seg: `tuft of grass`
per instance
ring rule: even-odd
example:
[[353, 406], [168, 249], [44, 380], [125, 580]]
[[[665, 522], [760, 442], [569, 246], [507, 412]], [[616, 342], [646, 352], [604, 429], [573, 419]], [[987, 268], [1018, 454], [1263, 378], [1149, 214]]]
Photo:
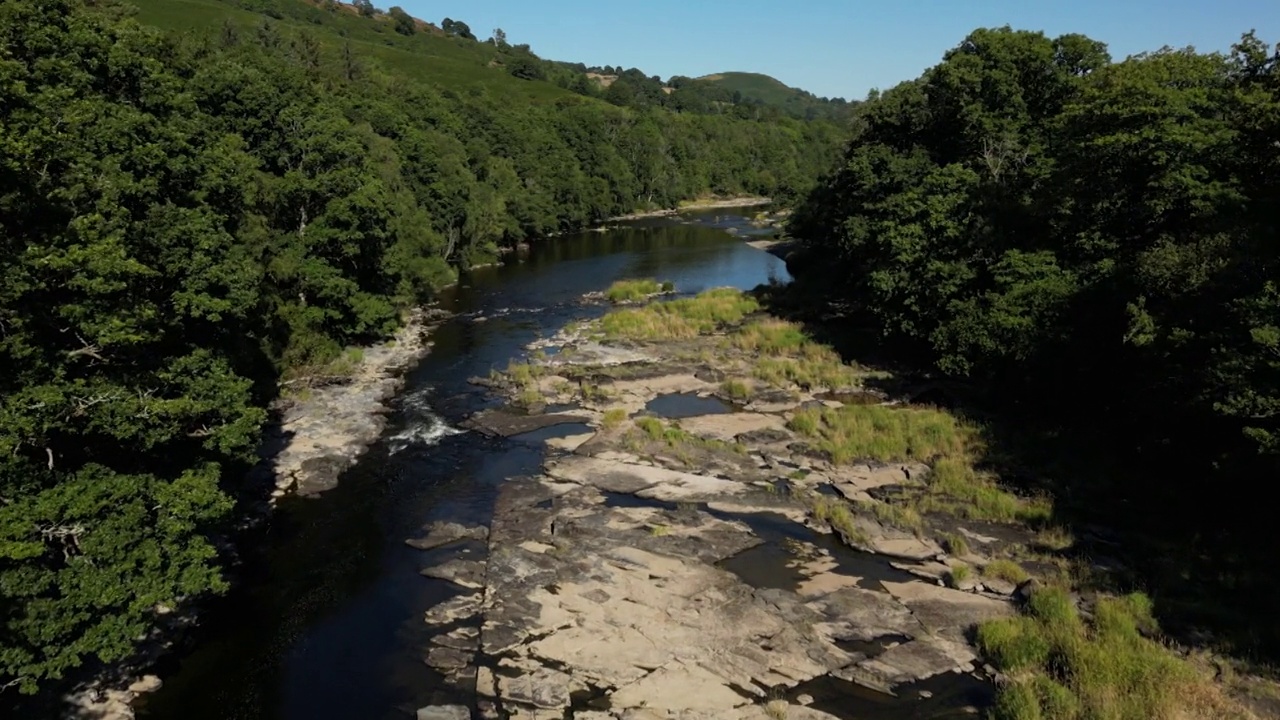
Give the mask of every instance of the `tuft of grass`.
[[798, 324], [772, 318], [766, 318], [749, 323], [735, 332], [731, 339], [732, 345], [737, 348], [751, 353], [775, 356], [797, 354], [811, 341]]
[[644, 442], [660, 442], [675, 451], [676, 457], [687, 465], [692, 465], [696, 458], [692, 451], [700, 449], [715, 452], [727, 452], [741, 455], [747, 453], [747, 447], [741, 444], [712, 438], [706, 438], [687, 432], [675, 424], [667, 425], [657, 418], [650, 416], [643, 416], [635, 420], [635, 424], [640, 433], [633, 435], [637, 445], [643, 448]]
[[942, 545], [948, 554], [957, 557], [962, 557], [969, 554], [970, 548], [964, 536], [957, 533], [953, 534], [948, 533], [942, 537]]
[[[857, 388], [861, 383], [861, 376], [855, 368], [847, 365], [833, 351], [830, 356], [787, 358], [761, 357], [753, 366], [753, 376], [775, 387], [784, 387], [795, 385], [806, 390], [824, 388], [830, 390], [841, 390]], [[819, 347], [814, 344], [807, 347]]]
[[979, 626], [976, 641], [984, 656], [1011, 679], [1000, 691], [992, 716], [1001, 720], [1076, 719], [1110, 718], [1132, 720], [1188, 718], [1248, 718], [1250, 714], [1230, 703], [1208, 679], [1197, 674], [1191, 666], [1151, 637], [1157, 630], [1149, 598], [1141, 594], [1099, 599], [1090, 622], [1083, 621], [1068, 594], [1061, 588], [1046, 588], [1034, 594], [1022, 616], [992, 620]]
[[857, 525], [850, 505], [841, 499], [816, 494], [810, 497], [810, 509], [815, 519], [820, 522], [825, 522], [834, 530], [841, 533], [851, 542], [857, 545], [870, 545], [870, 540], [864, 530]]
[[923, 519], [919, 513], [910, 506], [898, 504], [881, 502], [860, 503], [859, 508], [865, 511], [870, 511], [881, 524], [920, 535], [924, 529]]
[[602, 422], [603, 427], [607, 430], [613, 430], [620, 426], [628, 417], [627, 412], [621, 408], [616, 408], [606, 411], [603, 417]]
[[736, 401], [744, 401], [749, 400], [752, 395], [752, 389], [746, 381], [739, 379], [730, 379], [725, 381], [721, 385], [721, 391], [730, 399]]
[[785, 720], [788, 718], [789, 704], [785, 699], [770, 700], [764, 707], [766, 716], [772, 720]]
[[1069, 530], [1062, 526], [1051, 526], [1040, 530], [1035, 537], [1034, 544], [1042, 548], [1056, 552], [1069, 548], [1074, 544], [1075, 540]]
[[515, 398], [515, 403], [526, 408], [532, 408], [545, 404], [545, 399], [543, 395], [536, 386], [526, 386], [519, 391]]
[[977, 432], [948, 413], [932, 409], [853, 405], [836, 408], [808, 408], [797, 411], [788, 424], [791, 429], [809, 438], [815, 448], [828, 453], [836, 464], [857, 460], [900, 461], [928, 461], [945, 456], [966, 456], [977, 443]]
[[664, 524], [654, 524], [649, 526], [649, 532], [651, 536], [658, 537], [669, 535], [670, 527]]
[[972, 571], [968, 565], [959, 565], [951, 567], [947, 574], [947, 584], [953, 588], [958, 588], [971, 577]]
[[1047, 499], [1026, 500], [1000, 488], [994, 478], [978, 472], [964, 455], [956, 457], [944, 457], [935, 462], [928, 477], [928, 489], [920, 504], [922, 512], [941, 511], [963, 518], [1005, 522], [1021, 521], [1034, 525], [1047, 521], [1052, 511]]
[[675, 287], [671, 282], [662, 283], [652, 278], [644, 279], [620, 280], [613, 283], [605, 292], [605, 297], [610, 301], [615, 303], [636, 301], [657, 295], [664, 292], [669, 292]]
[[1030, 576], [1022, 567], [1012, 560], [1004, 559], [997, 559], [989, 562], [982, 569], [983, 578], [989, 578], [1003, 580], [1017, 584], [1026, 581]]
[[601, 319], [600, 326], [605, 337], [612, 339], [650, 340], [685, 339], [711, 332], [722, 326], [740, 322], [747, 315], [758, 310], [760, 306], [754, 299], [738, 290], [730, 288], [706, 290], [695, 297], [656, 303], [640, 308], [629, 308], [610, 312]]

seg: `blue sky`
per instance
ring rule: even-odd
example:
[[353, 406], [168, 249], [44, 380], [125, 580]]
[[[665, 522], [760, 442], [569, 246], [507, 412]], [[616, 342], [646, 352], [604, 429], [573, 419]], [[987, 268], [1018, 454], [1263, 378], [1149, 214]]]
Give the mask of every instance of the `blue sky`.
[[512, 43], [529, 43], [540, 56], [595, 65], [622, 65], [665, 77], [675, 74], [695, 76], [730, 70], [761, 72], [820, 95], [862, 98], [870, 88], [885, 88], [918, 75], [975, 27], [1003, 26], [1046, 31], [1050, 36], [1077, 31], [1107, 43], [1114, 58], [1161, 47], [1193, 45], [1200, 50], [1226, 50], [1244, 32], [1254, 28], [1269, 43], [1280, 41], [1280, 0], [880, 0], [734, 0], [557, 0], [553, 2], [518, 0], [374, 0], [380, 8], [399, 2], [409, 13], [438, 24], [445, 16], [467, 22], [478, 37], [487, 39], [494, 27], [503, 27]]

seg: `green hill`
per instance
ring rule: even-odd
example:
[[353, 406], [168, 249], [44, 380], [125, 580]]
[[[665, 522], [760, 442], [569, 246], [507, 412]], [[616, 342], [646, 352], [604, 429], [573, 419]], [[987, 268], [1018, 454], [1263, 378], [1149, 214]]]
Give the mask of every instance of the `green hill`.
[[282, 26], [285, 30], [308, 31], [317, 39], [324, 53], [335, 58], [349, 45], [354, 56], [382, 65], [386, 70], [462, 90], [483, 88], [486, 92], [545, 100], [572, 96], [572, 92], [546, 79], [513, 77], [509, 67], [512, 57], [531, 54], [521, 45], [504, 52], [493, 44], [445, 34], [437, 27], [418, 21], [419, 31], [407, 36], [397, 32], [389, 16], [381, 12], [371, 18], [360, 16], [351, 5], [316, 3], [300, 0], [130, 0], [139, 9], [137, 20], [166, 30], [187, 31], [199, 35], [234, 32], [253, 37], [266, 22]]
[[696, 78], [695, 82], [716, 88], [718, 91], [753, 102], [783, 109], [794, 115], [811, 118], [839, 114], [850, 105], [842, 98], [822, 98], [802, 89], [791, 87], [773, 77], [761, 73], [741, 72], [723, 72]]

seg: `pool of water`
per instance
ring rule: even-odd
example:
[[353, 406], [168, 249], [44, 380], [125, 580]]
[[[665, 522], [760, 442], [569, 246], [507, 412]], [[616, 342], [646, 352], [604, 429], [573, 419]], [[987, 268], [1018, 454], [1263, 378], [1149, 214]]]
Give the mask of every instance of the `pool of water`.
[[678, 419], [703, 415], [732, 413], [733, 407], [715, 397], [701, 397], [693, 393], [670, 393], [657, 396], [645, 405], [645, 410], [659, 417], [670, 419]]

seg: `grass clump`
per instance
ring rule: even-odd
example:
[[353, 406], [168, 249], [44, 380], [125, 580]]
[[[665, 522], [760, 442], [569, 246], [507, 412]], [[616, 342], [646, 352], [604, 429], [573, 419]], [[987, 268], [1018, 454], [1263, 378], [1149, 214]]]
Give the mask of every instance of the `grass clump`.
[[602, 426], [607, 430], [613, 430], [617, 428], [627, 419], [628, 415], [624, 409], [620, 408], [614, 408], [605, 412], [602, 421]]
[[941, 544], [948, 554], [958, 557], [962, 557], [969, 554], [970, 548], [966, 540], [961, 534], [949, 534], [943, 535]]
[[686, 339], [711, 332], [722, 326], [739, 322], [747, 315], [758, 310], [760, 306], [754, 299], [738, 290], [729, 287], [705, 291], [694, 297], [652, 304], [642, 308], [628, 308], [609, 313], [601, 319], [601, 329], [606, 338], [640, 340]]
[[911, 460], [928, 461], [939, 457], [965, 456], [978, 439], [974, 430], [947, 413], [932, 409], [900, 408], [855, 405], [836, 408], [809, 408], [798, 411], [788, 424], [791, 429], [809, 438], [814, 447], [829, 454], [835, 463], [844, 463], [854, 460], [905, 461]]
[[687, 464], [692, 464], [695, 459], [691, 451], [699, 449], [715, 452], [727, 452], [737, 454], [744, 454], [748, 451], [744, 445], [711, 438], [705, 438], [685, 431], [675, 424], [667, 425], [657, 418], [650, 416], [643, 416], [636, 419], [635, 424], [640, 433], [639, 441], [660, 442], [677, 452], [677, 457]]
[[652, 278], [645, 279], [620, 280], [613, 283], [605, 292], [605, 297], [613, 303], [630, 302], [641, 300], [665, 292], [671, 292], [675, 286], [669, 282], [660, 282]]
[[920, 514], [912, 507], [905, 505], [881, 502], [871, 502], [858, 505], [862, 510], [871, 512], [881, 524], [914, 533], [918, 535], [924, 531], [924, 521]]
[[824, 522], [830, 525], [832, 529], [840, 533], [850, 542], [860, 545], [870, 545], [870, 540], [864, 530], [857, 525], [850, 505], [842, 500], [822, 495], [815, 495], [811, 497], [810, 508], [815, 519], [820, 522]]
[[1134, 720], [1186, 718], [1244, 718], [1250, 715], [1227, 701], [1210, 682], [1150, 636], [1157, 631], [1150, 600], [1142, 593], [1098, 600], [1091, 621], [1083, 621], [1067, 593], [1060, 588], [1046, 588], [1034, 594], [1022, 616], [989, 621], [978, 627], [977, 644], [985, 656], [1011, 679], [1000, 692], [992, 715], [1001, 720], [1086, 720], [1099, 719]]
[[1030, 577], [1029, 573], [1014, 561], [1006, 559], [996, 559], [986, 564], [981, 571], [984, 578], [1003, 580], [1017, 584], [1024, 582]]
[[957, 565], [949, 569], [947, 575], [947, 585], [953, 588], [958, 588], [968, 580], [972, 574], [971, 568], [966, 565]]
[[1020, 521], [1036, 525], [1047, 521], [1051, 513], [1051, 508], [1045, 499], [1025, 500], [999, 487], [994, 478], [978, 472], [965, 456], [941, 458], [934, 463], [928, 479], [928, 491], [922, 501], [922, 511], [943, 511], [963, 518], [1005, 522]]
[[754, 354], [777, 355], [790, 355], [798, 353], [807, 345], [812, 343], [798, 324], [771, 318], [754, 321], [741, 328], [733, 335], [731, 342], [734, 347]]
[[723, 382], [721, 386], [721, 391], [730, 399], [736, 401], [744, 401], [749, 400], [752, 395], [752, 388], [746, 381], [739, 379], [730, 379]]

